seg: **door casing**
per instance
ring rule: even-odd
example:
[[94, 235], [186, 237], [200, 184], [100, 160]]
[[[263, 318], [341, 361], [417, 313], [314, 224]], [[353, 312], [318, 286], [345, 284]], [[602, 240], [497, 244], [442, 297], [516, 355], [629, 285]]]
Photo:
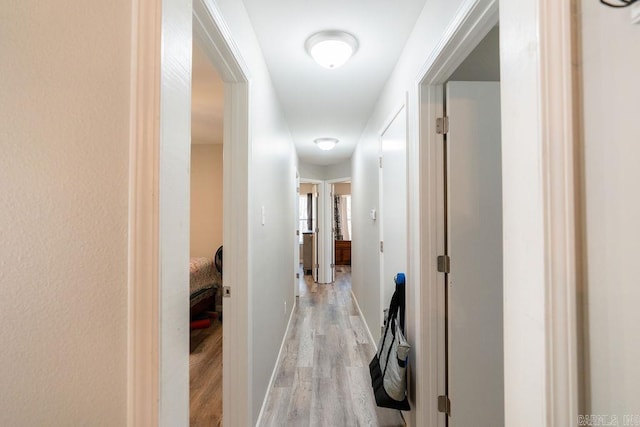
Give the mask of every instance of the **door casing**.
[[[129, 291], [127, 421], [129, 426], [150, 425], [180, 425], [188, 422], [189, 401], [188, 328], [175, 328], [176, 324], [188, 324], [188, 281], [172, 280], [172, 276], [188, 277], [188, 230], [185, 225], [189, 223], [189, 190], [191, 67], [190, 54], [185, 56], [185, 46], [191, 46], [193, 33], [203, 41], [202, 46], [225, 83], [223, 200], [224, 208], [225, 285], [231, 288], [231, 297], [224, 299], [225, 309], [223, 363], [223, 409], [226, 425], [248, 425], [251, 419], [250, 408], [249, 323], [248, 294], [251, 266], [248, 216], [250, 209], [250, 133], [249, 126], [250, 74], [215, 3], [210, 0], [196, 0], [192, 3], [175, 0], [137, 0], [134, 4], [132, 30], [133, 46], [131, 91], [132, 95], [130, 182]], [[170, 251], [181, 252], [179, 257], [171, 256]]]
[[[574, 57], [575, 1], [557, 2], [550, 0], [474, 0], [463, 4], [418, 74], [409, 106], [418, 110], [417, 119], [410, 119], [409, 160], [409, 278], [419, 282], [415, 320], [421, 327], [415, 342], [417, 379], [414, 400], [425, 403], [416, 408], [415, 424], [434, 427], [444, 425], [444, 418], [437, 410], [437, 397], [443, 388], [443, 378], [437, 367], [443, 361], [442, 328], [432, 317], [442, 302], [443, 276], [436, 271], [435, 260], [443, 249], [438, 230], [442, 228], [440, 167], [437, 162], [442, 141], [436, 131], [436, 118], [442, 116], [441, 86], [500, 18], [502, 103], [503, 169], [505, 220], [504, 226], [505, 370], [505, 425], [571, 425], [584, 405], [578, 387], [580, 381], [578, 339], [582, 332], [577, 316], [576, 297], [578, 286], [576, 275], [577, 257], [575, 196], [576, 98]], [[526, 346], [517, 337], [527, 334]]]

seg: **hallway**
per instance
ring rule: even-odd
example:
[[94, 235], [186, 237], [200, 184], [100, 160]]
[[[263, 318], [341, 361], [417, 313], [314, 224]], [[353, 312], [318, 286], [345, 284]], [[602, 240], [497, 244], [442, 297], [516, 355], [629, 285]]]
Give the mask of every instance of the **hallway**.
[[337, 267], [336, 282], [326, 285], [313, 283], [311, 276], [301, 276], [299, 297], [273, 386], [269, 393], [260, 427], [272, 426], [404, 426], [403, 419], [398, 411], [376, 407], [371, 388], [368, 365], [374, 353], [374, 347], [370, 342], [351, 293], [351, 282], [350, 267]]

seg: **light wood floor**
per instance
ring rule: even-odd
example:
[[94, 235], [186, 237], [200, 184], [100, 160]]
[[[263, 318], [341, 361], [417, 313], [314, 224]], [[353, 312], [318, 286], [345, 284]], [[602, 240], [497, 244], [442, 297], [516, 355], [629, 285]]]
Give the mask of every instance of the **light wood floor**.
[[222, 323], [218, 320], [213, 320], [210, 328], [191, 331], [191, 352], [189, 360], [190, 368], [190, 427], [216, 427], [222, 425]]
[[273, 387], [270, 391], [262, 420], [261, 426], [405, 426], [398, 411], [376, 407], [371, 387], [368, 365], [375, 352], [351, 296], [350, 267], [339, 267], [340, 271], [334, 284], [324, 285], [314, 284], [308, 276], [301, 280], [299, 298]]

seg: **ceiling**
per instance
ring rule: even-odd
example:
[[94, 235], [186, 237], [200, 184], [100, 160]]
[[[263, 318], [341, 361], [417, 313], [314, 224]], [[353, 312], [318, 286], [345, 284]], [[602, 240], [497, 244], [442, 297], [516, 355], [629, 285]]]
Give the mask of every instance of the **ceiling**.
[[193, 48], [192, 81], [192, 101], [191, 138], [192, 144], [223, 144], [224, 91], [224, 84], [205, 52], [194, 39]]
[[[349, 159], [379, 96], [394, 67], [408, 37], [426, 0], [405, 0], [401, 1], [383, 0], [243, 0], [266, 60], [277, 93], [281, 103], [301, 161], [321, 165], [335, 164]], [[317, 65], [306, 52], [304, 45], [309, 36], [321, 30], [341, 30], [351, 33], [359, 40], [359, 50], [342, 68], [330, 70]], [[340, 142], [332, 151], [321, 151], [312, 141], [321, 137], [339, 138]]]

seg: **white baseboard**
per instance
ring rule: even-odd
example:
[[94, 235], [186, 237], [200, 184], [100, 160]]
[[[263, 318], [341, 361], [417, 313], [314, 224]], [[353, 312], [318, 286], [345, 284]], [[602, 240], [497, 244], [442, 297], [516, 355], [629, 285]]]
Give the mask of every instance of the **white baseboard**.
[[297, 307], [298, 302], [298, 298], [296, 298], [292, 309], [290, 315], [281, 344], [276, 361], [274, 368], [271, 375], [270, 379], [256, 423], [256, 426], [260, 426], [263, 414], [264, 413], [268, 398], [270, 393], [277, 374], [279, 365], [281, 360], [282, 354], [291, 325], [292, 319]]
[[351, 294], [357, 308], [359, 315], [361, 318], [366, 330], [370, 340], [376, 352], [378, 351], [377, 344], [378, 341], [374, 339], [368, 324], [361, 310], [357, 299], [355, 295], [351, 289]]

